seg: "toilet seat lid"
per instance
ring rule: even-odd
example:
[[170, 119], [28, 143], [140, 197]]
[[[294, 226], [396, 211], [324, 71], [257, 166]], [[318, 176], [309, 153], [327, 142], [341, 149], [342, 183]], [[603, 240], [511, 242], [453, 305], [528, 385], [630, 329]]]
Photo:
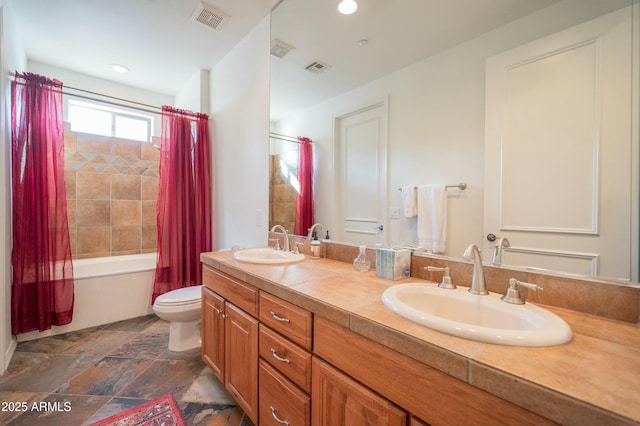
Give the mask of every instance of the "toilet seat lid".
[[165, 305], [179, 305], [197, 302], [201, 301], [202, 289], [202, 285], [194, 286], [182, 288], [165, 293], [157, 297], [154, 304]]

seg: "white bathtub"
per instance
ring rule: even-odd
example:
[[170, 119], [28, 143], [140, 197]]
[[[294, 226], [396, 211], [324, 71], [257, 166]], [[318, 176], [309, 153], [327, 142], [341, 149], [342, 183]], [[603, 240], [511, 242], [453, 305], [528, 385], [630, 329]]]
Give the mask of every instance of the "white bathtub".
[[55, 326], [43, 332], [32, 332], [19, 335], [17, 341], [24, 341], [86, 328], [154, 313], [151, 304], [156, 263], [156, 253], [143, 254], [117, 256], [98, 258], [73, 260], [75, 287], [75, 294], [73, 319], [70, 324], [59, 327]]

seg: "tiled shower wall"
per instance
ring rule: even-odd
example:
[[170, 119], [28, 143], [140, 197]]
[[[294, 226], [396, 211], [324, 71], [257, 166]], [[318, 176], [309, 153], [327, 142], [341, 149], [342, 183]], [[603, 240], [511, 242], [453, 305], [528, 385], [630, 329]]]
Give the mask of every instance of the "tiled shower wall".
[[158, 186], [159, 151], [152, 145], [161, 145], [158, 137], [151, 143], [88, 134], [71, 132], [66, 124], [65, 129], [65, 172], [68, 214], [72, 253], [73, 258], [86, 258], [155, 252], [157, 244], [156, 218], [155, 214]]
[[[296, 204], [297, 192], [290, 182], [287, 176], [283, 176], [280, 165], [280, 155], [270, 155], [270, 200], [269, 229], [278, 224], [282, 225], [289, 233], [293, 233], [295, 228]], [[288, 171], [297, 177], [297, 169]]]

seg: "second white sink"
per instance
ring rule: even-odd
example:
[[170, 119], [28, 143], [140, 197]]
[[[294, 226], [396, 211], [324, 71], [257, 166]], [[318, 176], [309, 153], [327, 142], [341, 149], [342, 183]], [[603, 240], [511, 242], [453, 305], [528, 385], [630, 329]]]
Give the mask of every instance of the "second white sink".
[[438, 288], [436, 284], [408, 283], [392, 286], [383, 292], [382, 301], [389, 309], [412, 321], [439, 331], [472, 340], [504, 345], [538, 347], [559, 345], [569, 342], [572, 338], [571, 330], [564, 320], [551, 312], [529, 303], [522, 305], [515, 305], [503, 302], [498, 294], [476, 295], [469, 293], [467, 288], [459, 287], [453, 290]]
[[250, 263], [265, 264], [285, 264], [298, 262], [304, 260], [305, 256], [302, 254], [294, 254], [294, 253], [275, 249], [268, 247], [263, 247], [261, 248], [252, 248], [239, 250], [233, 253], [233, 258], [237, 260]]

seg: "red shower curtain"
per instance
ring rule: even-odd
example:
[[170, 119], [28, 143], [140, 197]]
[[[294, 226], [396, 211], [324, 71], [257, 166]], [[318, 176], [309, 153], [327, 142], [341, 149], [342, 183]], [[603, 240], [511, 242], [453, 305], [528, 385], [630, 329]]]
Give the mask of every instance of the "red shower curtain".
[[208, 115], [162, 106], [162, 140], [159, 170], [159, 187], [157, 207], [158, 254], [152, 304], [159, 295], [175, 289], [201, 284], [200, 252], [211, 251], [211, 207]]
[[300, 186], [300, 191], [297, 196], [296, 203], [296, 218], [294, 234], [299, 235], [306, 235], [311, 227], [314, 223], [313, 200], [313, 147], [311, 139], [304, 137], [298, 137], [299, 147], [299, 159], [298, 178]]
[[61, 82], [31, 73], [16, 73], [12, 94], [12, 209], [13, 238], [12, 259], [12, 308], [11, 315], [12, 335], [37, 330], [42, 331], [55, 326], [69, 324], [72, 320], [74, 301], [74, 286], [66, 202], [64, 171], [64, 138]]

